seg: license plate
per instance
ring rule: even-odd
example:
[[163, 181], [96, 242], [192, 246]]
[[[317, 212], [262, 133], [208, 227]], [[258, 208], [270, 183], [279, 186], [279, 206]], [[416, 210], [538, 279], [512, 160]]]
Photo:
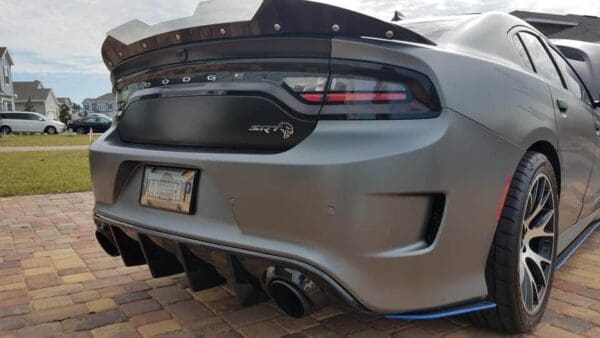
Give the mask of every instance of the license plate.
[[185, 214], [191, 214], [193, 211], [194, 194], [197, 172], [196, 170], [172, 168], [168, 167], [146, 166], [144, 171], [140, 201], [141, 205], [148, 207]]

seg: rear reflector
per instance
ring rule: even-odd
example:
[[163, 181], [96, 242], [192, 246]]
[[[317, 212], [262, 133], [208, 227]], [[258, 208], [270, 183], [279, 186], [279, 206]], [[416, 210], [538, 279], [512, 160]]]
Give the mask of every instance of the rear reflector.
[[513, 177], [511, 174], [507, 179], [505, 183], [504, 187], [499, 204], [498, 204], [496, 212], [496, 220], [498, 223], [500, 219], [502, 215], [502, 214], [511, 185]]

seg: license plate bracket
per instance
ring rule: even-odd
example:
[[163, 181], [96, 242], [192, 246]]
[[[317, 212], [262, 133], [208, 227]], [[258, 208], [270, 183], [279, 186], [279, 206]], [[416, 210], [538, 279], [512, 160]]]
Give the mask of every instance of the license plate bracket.
[[199, 171], [195, 169], [171, 167], [165, 166], [146, 165], [144, 168], [139, 201], [140, 205], [150, 208], [189, 215], [194, 213], [197, 182], [199, 175]]

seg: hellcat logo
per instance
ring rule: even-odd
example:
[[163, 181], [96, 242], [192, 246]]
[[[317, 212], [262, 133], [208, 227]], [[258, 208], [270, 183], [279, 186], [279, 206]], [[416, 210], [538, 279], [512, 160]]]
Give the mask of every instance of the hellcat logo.
[[277, 125], [252, 125], [248, 130], [252, 132], [260, 132], [268, 134], [280, 132], [282, 133], [283, 139], [287, 139], [291, 137], [294, 133], [294, 129], [293, 125], [287, 122], [281, 122]]

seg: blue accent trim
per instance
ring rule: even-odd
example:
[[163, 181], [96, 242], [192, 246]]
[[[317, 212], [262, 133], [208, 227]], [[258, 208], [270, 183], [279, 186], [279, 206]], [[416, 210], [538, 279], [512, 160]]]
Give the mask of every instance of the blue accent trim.
[[484, 301], [475, 303], [459, 307], [435, 312], [415, 314], [402, 314], [386, 315], [385, 317], [389, 319], [416, 320], [428, 320], [437, 319], [460, 315], [494, 308], [496, 307], [496, 303]]
[[556, 269], [557, 270], [561, 269], [567, 262], [585, 242], [596, 230], [600, 226], [600, 222], [596, 222], [587, 228], [565, 249], [563, 253], [560, 254], [557, 260]]

